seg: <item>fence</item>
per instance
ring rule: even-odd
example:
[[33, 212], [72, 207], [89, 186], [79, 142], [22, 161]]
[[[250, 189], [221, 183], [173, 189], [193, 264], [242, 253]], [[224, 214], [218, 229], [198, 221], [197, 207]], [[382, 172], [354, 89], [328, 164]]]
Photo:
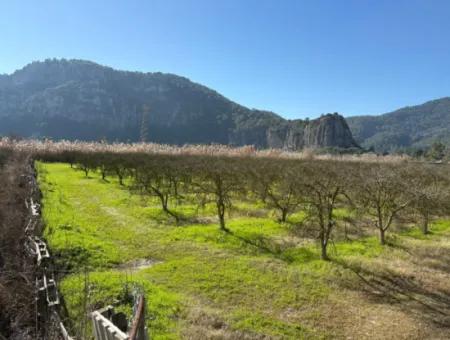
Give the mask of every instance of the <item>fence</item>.
[[134, 317], [130, 333], [130, 340], [147, 340], [148, 338], [147, 331], [145, 325], [145, 298], [143, 294], [139, 294], [135, 300]]
[[93, 323], [94, 335], [97, 340], [107, 340], [111, 339], [118, 340], [129, 340], [130, 338], [127, 334], [117, 327], [107, 316], [107, 314], [113, 314], [113, 307], [108, 305], [104, 310], [100, 311], [94, 311], [91, 316]]
[[100, 310], [95, 311], [90, 315], [93, 322], [93, 327], [96, 340], [148, 340], [147, 330], [145, 324], [145, 299], [143, 293], [139, 293], [135, 294], [134, 313], [131, 324], [130, 333], [125, 333], [128, 328], [125, 315], [121, 313], [114, 313], [114, 309], [112, 306], [108, 306]]
[[[37, 201], [40, 195], [36, 180], [35, 173], [24, 176], [31, 190], [29, 199], [25, 201], [25, 205], [29, 213], [29, 218], [25, 230], [26, 239], [25, 244], [25, 248], [29, 256], [35, 257], [36, 263], [36, 316], [37, 324], [42, 332], [46, 330], [46, 326], [50, 323], [54, 326], [52, 332], [58, 333], [56, 337], [66, 340], [75, 340], [69, 334], [62, 320], [60, 313], [61, 301], [59, 295], [52, 265], [51, 256], [46, 243], [40, 238], [36, 236], [42, 232], [40, 216], [41, 212], [40, 205]], [[148, 340], [147, 330], [145, 324], [145, 299], [143, 293], [136, 290], [134, 296], [134, 311], [132, 320], [129, 327], [125, 316], [121, 313], [114, 313], [113, 307], [109, 306], [101, 310], [95, 311], [90, 315], [93, 322], [93, 326], [94, 335], [97, 340]], [[126, 332], [130, 327], [130, 333]]]

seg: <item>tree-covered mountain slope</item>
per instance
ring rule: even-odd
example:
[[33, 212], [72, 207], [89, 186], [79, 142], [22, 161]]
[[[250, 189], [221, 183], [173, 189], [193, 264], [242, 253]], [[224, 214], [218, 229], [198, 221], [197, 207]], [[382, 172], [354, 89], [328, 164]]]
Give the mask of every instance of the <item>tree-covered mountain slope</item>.
[[450, 146], [450, 97], [446, 97], [439, 99], [430, 101], [421, 105], [406, 107], [392, 112], [377, 116], [364, 116], [350, 117], [346, 118], [355, 140], [364, 147], [368, 148], [372, 147], [378, 151], [392, 151], [404, 148], [425, 148], [438, 141]]
[[10, 75], [0, 75], [0, 135], [12, 134], [39, 138], [48, 137], [59, 139], [138, 141], [144, 138], [148, 141], [174, 144], [197, 143], [216, 143], [236, 145], [252, 144], [261, 147], [277, 147], [289, 149], [300, 149], [304, 147], [337, 147], [344, 148], [357, 146], [346, 123], [341, 115], [333, 114], [325, 115], [318, 119], [309, 121], [297, 120], [286, 120], [274, 113], [260, 110], [252, 110], [231, 101], [213, 90], [182, 77], [171, 74], [118, 71], [89, 61], [49, 59], [43, 62], [34, 62]]

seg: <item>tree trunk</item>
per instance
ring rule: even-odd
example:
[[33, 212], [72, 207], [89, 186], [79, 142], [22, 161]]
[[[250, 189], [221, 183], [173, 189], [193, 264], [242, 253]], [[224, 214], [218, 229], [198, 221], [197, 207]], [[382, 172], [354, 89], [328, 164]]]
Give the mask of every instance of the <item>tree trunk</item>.
[[327, 252], [327, 242], [324, 241], [326, 240], [321, 240], [321, 259], [327, 261], [329, 261], [329, 258]]
[[124, 177], [122, 172], [120, 168], [116, 168], [115, 171], [116, 174], [119, 180], [119, 184], [122, 186], [124, 185], [123, 181], [123, 177]]
[[322, 224], [321, 228], [321, 231], [319, 236], [321, 248], [321, 259], [326, 261], [330, 260], [329, 259], [327, 252], [327, 246], [328, 244], [326, 235], [325, 228]]
[[228, 231], [228, 229], [226, 228], [224, 216], [222, 214], [219, 218], [220, 222], [220, 229], [224, 231]]
[[168, 215], [173, 217], [174, 218], [175, 218], [177, 224], [179, 223], [180, 217], [175, 213], [171, 211], [168, 207], [168, 196], [166, 196], [160, 192], [157, 192], [157, 195], [160, 199], [163, 211]]
[[171, 216], [176, 219], [176, 224], [178, 224], [180, 220], [180, 216], [179, 216], [175, 213], [168, 209], [167, 206], [164, 208], [165, 213]]
[[286, 222], [288, 212], [287, 209], [283, 208], [281, 210], [282, 215], [281, 213], [281, 217], [280, 222], [284, 223], [285, 222]]
[[428, 213], [424, 213], [426, 214], [423, 214], [422, 229], [423, 234], [429, 234], [429, 218]]
[[225, 206], [222, 200], [219, 200], [217, 203], [217, 209], [220, 225], [220, 229], [224, 231], [230, 231], [226, 228], [225, 221]]
[[380, 243], [381, 245], [385, 245], [386, 244], [385, 237], [385, 230], [382, 228], [378, 229], [380, 230]]

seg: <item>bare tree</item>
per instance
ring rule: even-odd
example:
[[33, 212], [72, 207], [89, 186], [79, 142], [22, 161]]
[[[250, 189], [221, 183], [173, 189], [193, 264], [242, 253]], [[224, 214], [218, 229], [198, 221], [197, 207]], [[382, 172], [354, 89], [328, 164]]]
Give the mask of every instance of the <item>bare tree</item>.
[[308, 216], [319, 228], [319, 233], [318, 237], [321, 249], [321, 258], [324, 260], [330, 260], [327, 251], [333, 229], [336, 225], [336, 221], [334, 211], [341, 197], [344, 197], [344, 192], [346, 184], [347, 170], [348, 166], [345, 162], [326, 161], [311, 161], [309, 162], [304, 162], [298, 171], [302, 174], [298, 187], [300, 190], [299, 194], [303, 199], [306, 205], [306, 209]]
[[95, 170], [96, 166], [94, 160], [95, 155], [94, 155], [87, 152], [83, 154], [79, 154], [77, 162], [74, 169], [83, 171], [86, 177], [88, 177], [89, 173], [91, 170]]
[[407, 207], [412, 203], [413, 199], [409, 191], [409, 183], [411, 179], [411, 173], [406, 165], [375, 163], [369, 164], [361, 164], [354, 183], [355, 194], [353, 197], [355, 201], [359, 202], [360, 207], [364, 212], [373, 217], [373, 225], [378, 229], [380, 242], [383, 246], [386, 242], [385, 235], [398, 213]]
[[424, 234], [429, 234], [429, 224], [430, 220], [433, 215], [445, 214], [450, 211], [449, 178], [445, 175], [448, 173], [448, 169], [443, 165], [422, 166], [416, 166], [414, 173], [415, 181], [413, 181], [409, 187], [409, 190], [413, 198], [411, 206], [421, 217], [421, 229]]
[[302, 202], [302, 198], [299, 194], [296, 180], [301, 174], [297, 173], [293, 161], [282, 161], [274, 159], [265, 159], [258, 162], [254, 162], [253, 166], [248, 169], [251, 175], [252, 187], [256, 193], [266, 204], [270, 208], [278, 210], [280, 215], [279, 222], [286, 222], [288, 215], [294, 212]]
[[124, 179], [129, 173], [128, 165], [123, 162], [119, 161], [113, 161], [111, 165], [110, 166], [110, 171], [117, 176], [120, 185], [123, 186], [124, 184]]
[[239, 160], [226, 157], [203, 157], [195, 160], [194, 173], [192, 187], [193, 192], [201, 199], [203, 203], [210, 201], [214, 202], [216, 206], [218, 219], [219, 219], [220, 229], [224, 231], [229, 231], [226, 226], [225, 219], [225, 212], [232, 207], [232, 199], [233, 195], [243, 190], [245, 181], [241, 178], [243, 177], [242, 168], [239, 164]]
[[177, 223], [179, 222], [181, 217], [171, 209], [169, 207], [170, 198], [180, 198], [179, 187], [184, 180], [185, 183], [188, 173], [181, 170], [175, 160], [168, 157], [160, 156], [155, 156], [136, 168], [133, 179], [134, 183], [131, 189], [137, 189], [140, 193], [156, 197], [160, 200], [161, 206], [164, 212], [175, 219]]
[[106, 177], [109, 171], [109, 165], [111, 162], [111, 155], [105, 153], [101, 153], [92, 158], [95, 160], [95, 165], [96, 169], [100, 172], [103, 181], [106, 181]]

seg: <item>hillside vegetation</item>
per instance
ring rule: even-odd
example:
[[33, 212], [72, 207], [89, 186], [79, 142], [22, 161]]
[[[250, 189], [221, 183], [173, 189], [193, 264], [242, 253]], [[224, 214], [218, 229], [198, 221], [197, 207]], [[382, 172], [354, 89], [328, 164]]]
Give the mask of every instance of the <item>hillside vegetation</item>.
[[28, 210], [24, 203], [29, 198], [33, 191], [32, 178], [32, 170], [29, 159], [26, 155], [0, 148], [0, 339], [25, 340], [37, 339], [35, 307], [33, 302], [35, 298], [34, 275], [33, 261], [24, 250], [25, 232], [25, 227], [28, 220]]
[[440, 142], [450, 146], [450, 98], [448, 97], [427, 102], [421, 105], [406, 107], [392, 112], [377, 116], [366, 116], [350, 117], [346, 118], [353, 135], [356, 141], [366, 148], [373, 148], [379, 152], [413, 148], [414, 149], [430, 147], [435, 142]]
[[235, 145], [254, 145], [258, 147], [274, 147], [294, 150], [306, 147], [333, 147], [342, 148], [357, 147], [346, 123], [342, 116], [330, 114], [311, 121], [287, 120], [272, 112], [250, 109], [231, 101], [213, 90], [182, 77], [171, 74], [118, 71], [89, 61], [49, 59], [43, 62], [34, 62], [10, 75], [0, 76], [0, 135], [16, 135], [26, 137], [97, 141], [148, 141], [181, 145], [187, 143], [215, 143]]
[[[432, 177], [417, 172], [423, 166], [393, 163], [370, 164], [327, 161], [306, 161], [266, 158], [151, 155], [126, 155], [65, 153], [43, 157], [47, 160], [64, 160], [69, 163], [38, 163], [39, 180], [43, 195], [43, 214], [46, 225], [45, 235], [56, 258], [62, 281], [61, 287], [73, 323], [72, 332], [79, 337], [89, 334], [84, 317], [87, 312], [119, 300], [121, 310], [130, 313], [130, 307], [124, 298], [135, 283], [144, 288], [147, 296], [150, 334], [157, 339], [178, 338], [267, 339], [333, 339], [337, 338], [378, 339], [445, 339], [450, 329], [450, 258], [450, 220], [443, 219], [447, 206], [445, 169], [436, 167], [424, 168]], [[369, 216], [377, 211], [372, 196], [387, 197], [380, 226]], [[120, 177], [117, 165], [123, 165], [130, 170]], [[425, 180], [409, 182], [412, 177]], [[352, 174], [352, 182], [344, 180]], [[377, 189], [381, 195], [371, 195]]]

